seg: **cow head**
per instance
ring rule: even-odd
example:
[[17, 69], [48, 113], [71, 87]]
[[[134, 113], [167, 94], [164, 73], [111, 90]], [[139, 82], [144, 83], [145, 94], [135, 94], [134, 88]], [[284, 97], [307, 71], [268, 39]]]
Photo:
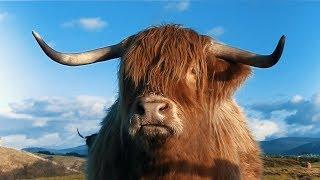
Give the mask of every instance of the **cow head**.
[[184, 137], [186, 140], [210, 127], [209, 121], [216, 105], [225, 99], [229, 99], [237, 88], [250, 74], [250, 66], [262, 68], [268, 68], [277, 63], [283, 51], [285, 39], [283, 35], [273, 53], [269, 55], [260, 55], [228, 46], [218, 42], [207, 36], [199, 34], [192, 30], [175, 25], [166, 25], [158, 27], [153, 27], [140, 32], [115, 45], [86, 52], [70, 54], [57, 52], [48, 46], [37, 33], [33, 33], [37, 41], [46, 54], [56, 62], [66, 65], [75, 66], [93, 63], [121, 57], [119, 73], [119, 97], [118, 101], [121, 130], [121, 135], [140, 147], [148, 149], [158, 145], [162, 145], [165, 141]]
[[83, 136], [79, 131], [77, 127], [77, 132], [79, 136], [80, 137], [85, 140], [86, 144], [88, 148], [89, 149], [90, 149], [94, 142], [96, 138], [97, 134], [97, 133], [92, 134], [88, 136]]

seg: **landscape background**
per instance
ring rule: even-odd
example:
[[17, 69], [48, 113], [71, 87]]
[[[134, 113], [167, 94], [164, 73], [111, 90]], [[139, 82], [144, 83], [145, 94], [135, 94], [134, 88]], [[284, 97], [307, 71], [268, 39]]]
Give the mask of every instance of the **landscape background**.
[[[78, 147], [63, 149], [50, 149], [37, 147], [29, 148], [25, 148], [21, 151], [9, 148], [0, 147], [0, 179], [30, 179], [28, 178], [37, 179], [85, 179], [87, 147], [83, 145]], [[319, 150], [320, 138], [288, 137], [290, 138], [281, 138], [269, 141], [265, 141], [259, 142], [263, 151], [261, 155], [264, 164], [262, 180], [274, 180], [303, 179], [307, 180], [312, 179], [316, 180], [320, 178], [320, 154]]]
[[[131, 35], [151, 26], [167, 23], [180, 24], [212, 37], [227, 44], [263, 54], [269, 54], [283, 33], [287, 38], [285, 49], [280, 62], [270, 69], [253, 69], [253, 74], [237, 92], [234, 97], [247, 116], [249, 126], [256, 140], [260, 142], [266, 156], [277, 156], [265, 161], [269, 168], [275, 164], [285, 167], [298, 166], [302, 172], [306, 172], [305, 163], [311, 159], [292, 161], [292, 157], [316, 158], [313, 163], [316, 172], [320, 145], [320, 67], [318, 50], [320, 49], [320, 24], [315, 22], [320, 15], [320, 3], [315, 1], [270, 1], [266, 2], [252, 1], [199, 1], [179, 0], [181, 1], [89, 2], [0, 2], [0, 143], [2, 154], [14, 154], [22, 152], [21, 157], [28, 151], [36, 154], [38, 159], [39, 152], [60, 154], [58, 159], [80, 156], [85, 156], [86, 150], [83, 139], [78, 136], [76, 131], [77, 127], [83, 135], [89, 135], [98, 131], [106, 110], [117, 98], [117, 73], [119, 60], [113, 60], [81, 67], [67, 67], [50, 61], [37, 45], [31, 34], [32, 30], [38, 31], [49, 44], [59, 51], [76, 52], [114, 44]], [[287, 173], [293, 170], [284, 170], [276, 166], [277, 170], [266, 169], [266, 174], [279, 175]], [[84, 165], [83, 157], [75, 157], [81, 159], [74, 159], [77, 172], [82, 172]], [[52, 166], [50, 158], [58, 155], [48, 155], [50, 162], [48, 166], [70, 175], [74, 170], [62, 170], [66, 167]], [[23, 169], [27, 174], [30, 166], [22, 165], [13, 167]], [[1, 156], [14, 164], [13, 156]], [[281, 158], [288, 155], [292, 156], [283, 163]], [[13, 149], [23, 149], [26, 151], [17, 151]], [[60, 156], [70, 152], [67, 156]], [[294, 169], [293, 172], [301, 172]], [[43, 166], [42, 162], [37, 165]]]

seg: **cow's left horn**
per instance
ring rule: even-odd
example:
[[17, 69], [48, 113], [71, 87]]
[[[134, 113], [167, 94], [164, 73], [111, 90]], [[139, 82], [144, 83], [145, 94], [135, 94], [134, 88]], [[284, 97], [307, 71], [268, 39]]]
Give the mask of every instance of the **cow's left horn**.
[[224, 60], [234, 62], [240, 63], [256, 67], [263, 68], [267, 68], [271, 67], [276, 64], [279, 60], [282, 54], [284, 48], [285, 40], [285, 36], [283, 35], [280, 39], [275, 49], [272, 54], [268, 55], [261, 55], [239, 49], [225, 45], [215, 42], [212, 43], [211, 50], [215, 56]]
[[123, 51], [123, 42], [122, 42], [118, 44], [102, 48], [96, 49], [89, 51], [78, 53], [63, 53], [56, 51], [46, 44], [38, 33], [32, 31], [32, 33], [38, 43], [47, 56], [49, 57], [56, 62], [60, 63], [61, 64], [71, 66], [76, 66], [89, 64], [108, 60], [120, 57]]

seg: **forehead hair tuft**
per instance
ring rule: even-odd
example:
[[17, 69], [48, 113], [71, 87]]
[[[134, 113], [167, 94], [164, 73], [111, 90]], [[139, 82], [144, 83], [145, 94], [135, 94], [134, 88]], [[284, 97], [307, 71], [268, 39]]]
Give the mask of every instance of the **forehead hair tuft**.
[[187, 28], [183, 28], [178, 25], [164, 25], [160, 26], [151, 27], [137, 34], [132, 41], [132, 43], [124, 55], [122, 64], [125, 77], [123, 78], [131, 78], [131, 79], [136, 87], [141, 81], [152, 84], [155, 81], [169, 85], [179, 81], [186, 76], [185, 74], [192, 63], [202, 69], [201, 73], [205, 71], [204, 64], [205, 66], [205, 48], [204, 50], [205, 45], [209, 43], [208, 39], [192, 30]]

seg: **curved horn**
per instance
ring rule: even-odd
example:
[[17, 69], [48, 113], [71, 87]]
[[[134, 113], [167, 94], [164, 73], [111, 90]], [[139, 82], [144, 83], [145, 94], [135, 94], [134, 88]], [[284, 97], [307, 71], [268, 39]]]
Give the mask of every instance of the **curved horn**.
[[280, 39], [275, 49], [272, 54], [268, 55], [261, 55], [246, 51], [236, 48], [221, 44], [217, 42], [213, 42], [211, 49], [215, 56], [224, 60], [248, 65], [261, 68], [267, 68], [271, 67], [276, 64], [279, 60], [282, 54], [284, 48], [285, 40], [285, 36], [283, 35]]
[[84, 139], [86, 139], [82, 134], [81, 135], [79, 131], [77, 127], [77, 132], [80, 137]]
[[47, 56], [49, 57], [56, 62], [57, 62], [64, 65], [72, 66], [76, 66], [89, 64], [104, 61], [111, 59], [117, 58], [121, 56], [123, 49], [123, 44], [122, 42], [118, 44], [97, 49], [89, 51], [78, 53], [63, 53], [56, 51], [46, 44], [39, 34], [33, 31], [32, 32], [32, 33], [38, 43]]

